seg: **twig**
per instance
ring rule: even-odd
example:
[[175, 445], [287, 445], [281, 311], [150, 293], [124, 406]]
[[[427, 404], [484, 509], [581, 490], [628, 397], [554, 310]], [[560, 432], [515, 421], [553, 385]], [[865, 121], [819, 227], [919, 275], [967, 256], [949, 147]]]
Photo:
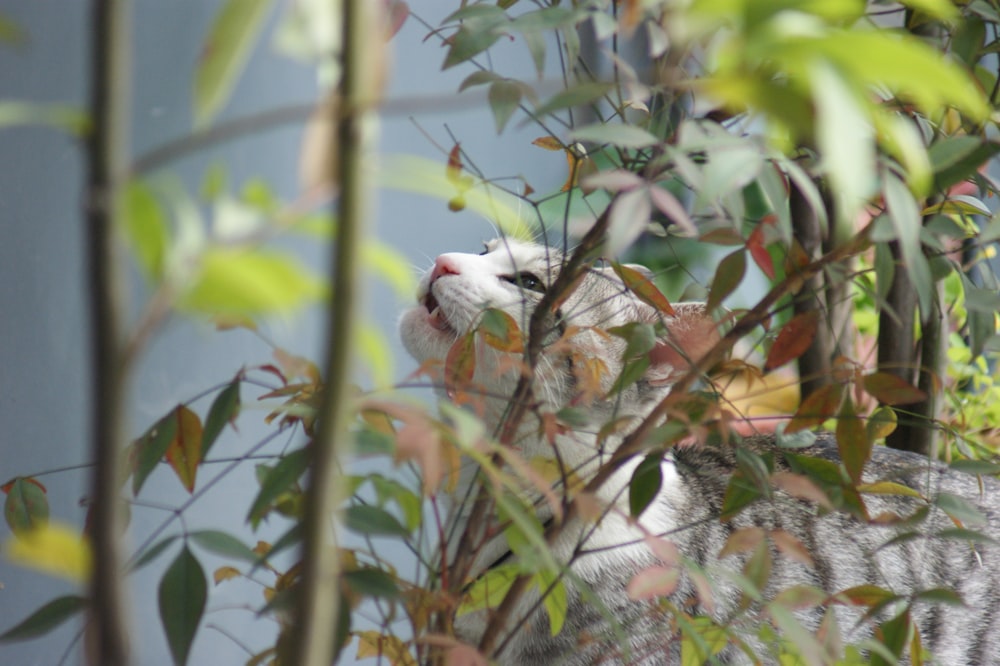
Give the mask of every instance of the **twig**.
[[370, 152], [371, 138], [365, 125], [370, 115], [372, 72], [372, 42], [379, 39], [371, 21], [375, 5], [367, 0], [346, 0], [343, 6], [341, 104], [335, 105], [338, 141], [329, 149], [337, 151], [340, 191], [338, 236], [332, 245], [334, 278], [329, 315], [328, 353], [318, 435], [313, 443], [312, 471], [305, 498], [303, 563], [296, 622], [299, 634], [292, 663], [302, 666], [328, 666], [332, 660], [331, 630], [338, 625], [339, 614], [349, 610], [340, 607], [338, 585], [340, 565], [338, 550], [332, 544], [331, 520], [343, 496], [345, 483], [338, 477], [346, 445], [351, 408], [350, 384], [353, 366], [357, 289], [363, 282], [359, 274], [361, 228], [366, 217], [368, 192], [364, 159]]
[[87, 140], [87, 199], [86, 203], [88, 288], [90, 301], [91, 393], [93, 402], [91, 444], [95, 464], [91, 481], [93, 572], [90, 582], [89, 630], [91, 634], [90, 663], [106, 666], [122, 666], [129, 662], [128, 625], [121, 564], [123, 559], [119, 537], [124, 518], [119, 490], [119, 459], [126, 440], [122, 416], [126, 369], [123, 359], [123, 280], [115, 250], [116, 209], [115, 202], [127, 150], [130, 67], [128, 46], [130, 11], [129, 0], [94, 0], [91, 6], [90, 107], [92, 130]]

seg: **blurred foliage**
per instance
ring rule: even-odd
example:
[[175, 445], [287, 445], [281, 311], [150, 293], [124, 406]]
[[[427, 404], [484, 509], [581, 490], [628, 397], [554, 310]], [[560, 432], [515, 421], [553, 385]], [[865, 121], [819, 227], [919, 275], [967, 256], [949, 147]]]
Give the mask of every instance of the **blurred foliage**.
[[[793, 496], [867, 520], [864, 493], [908, 494], [903, 486], [865, 487], [859, 476], [874, 446], [906, 420], [942, 431], [940, 455], [960, 470], [994, 474], [1000, 406], [994, 372], [1000, 345], [995, 251], [1000, 225], [989, 204], [998, 190], [988, 162], [997, 152], [1000, 15], [991, 2], [820, 0], [504, 0], [461, 3], [427, 38], [442, 49], [442, 67], [469, 70], [458, 91], [484, 88], [497, 132], [526, 123], [541, 135], [524, 148], [527, 159], [548, 159], [567, 176], [558, 192], [537, 192], [526, 179], [494, 180], [457, 141], [435, 162], [403, 155], [381, 174], [385, 185], [437, 197], [452, 211], [468, 209], [491, 219], [505, 235], [580, 238], [602, 217], [608, 225], [601, 250], [633, 292], [665, 312], [676, 300], [697, 299], [728, 308], [749, 333], [723, 369], [743, 389], [725, 394], [728, 410], [784, 385], [779, 378], [823, 330], [832, 332], [827, 383], [794, 405], [786, 393], [782, 443], [794, 450], [807, 430], [824, 425], [836, 434], [844, 465], [789, 453], [794, 473], [775, 471], [773, 460], [741, 449], [723, 508], [724, 519], [779, 488]], [[443, 402], [438, 414], [398, 397], [360, 389], [352, 443], [364, 471], [352, 475], [343, 528], [355, 546], [341, 548], [343, 616], [333, 638], [338, 648], [391, 663], [486, 663], [482, 656], [446, 637], [456, 615], [499, 606], [521, 578], [540, 593], [553, 636], [563, 628], [573, 573], [546, 548], [546, 528], [524, 496], [526, 487], [564, 511], [550, 484], [572, 497], [576, 511], [598, 518], [607, 510], [580, 489], [586, 481], [542, 461], [522, 461], [471, 413]], [[234, 468], [230, 465], [206, 481], [209, 449], [225, 431], [235, 437], [244, 405], [261, 400], [274, 434], [247, 446], [235, 464], [254, 466], [258, 487], [245, 512], [251, 528], [272, 520], [288, 527], [279, 539], [250, 546], [228, 532], [173, 527], [192, 504], [183, 502], [132, 555], [130, 572], [173, 553], [157, 589], [161, 620], [174, 663], [186, 663], [212, 591], [200, 556], [221, 555], [230, 563], [213, 571], [214, 585], [264, 584], [258, 613], [275, 619], [280, 636], [247, 664], [286, 663], [297, 634], [289, 613], [301, 565], [286, 553], [300, 542], [303, 491], [323, 380], [312, 362], [275, 347], [272, 360], [240, 369], [233, 378], [171, 409], [130, 445], [122, 495], [138, 502], [148, 475], [169, 468], [193, 501]], [[315, 190], [287, 202], [259, 179], [232, 188], [224, 165], [209, 168], [196, 195], [165, 173], [135, 174], [121, 190], [122, 235], [148, 290], [130, 349], [138, 355], [151, 332], [177, 313], [256, 331], [261, 321], [319, 302], [330, 290], [282, 240], [336, 238], [336, 221], [320, 209]], [[226, 0], [210, 29], [192, 78], [194, 131], [215, 128], [252, 50], [269, 37], [281, 52], [313, 65], [325, 86], [339, 78], [336, 2]], [[754, 629], [772, 654], [747, 656], [785, 663], [865, 663], [858, 646], [832, 647], [799, 624], [793, 611], [850, 601], [876, 612], [901, 599], [876, 585], [844, 590], [837, 601], [806, 585], [763, 599], [774, 555], [808, 557], [803, 546], [785, 534], [756, 528], [735, 533], [725, 549], [747, 555], [739, 584], [747, 600], [765, 605], [772, 622]], [[478, 465], [514, 557], [455, 596], [464, 581], [448, 581], [441, 506], [469, 462]], [[49, 520], [46, 489], [33, 475], [3, 485], [12, 560], [80, 579], [89, 565], [85, 542]], [[417, 373], [474, 405], [476, 345], [518, 353], [534, 344], [503, 311], [489, 311], [440, 364]], [[686, 405], [690, 421], [660, 428], [662, 449], [650, 452], [633, 477], [628, 500], [633, 515], [640, 515], [660, 488], [659, 459], [670, 445], [693, 433], [716, 439], [744, 422], [720, 408], [715, 394], [695, 393]], [[941, 364], [925, 346], [900, 367], [880, 367], [874, 345], [887, 315], [924, 337], [936, 312], [944, 322]], [[641, 572], [628, 588], [634, 598], [666, 600], [682, 571], [694, 581], [703, 605], [713, 592], [705, 573], [662, 543], [653, 544], [663, 566]], [[680, 635], [682, 663], [704, 663], [740, 634], [689, 608], [669, 607]], [[922, 659], [908, 607], [919, 600], [955, 604], [945, 590], [910, 598], [864, 647], [880, 658]], [[79, 134], [87, 124], [72, 110], [11, 100], [0, 102], [0, 126], [42, 123]], [[43, 634], [82, 611], [85, 601], [70, 595], [51, 601], [0, 637], [17, 641]], [[793, 298], [820, 299], [809, 278], [850, 285], [850, 317], [794, 312]], [[412, 278], [396, 250], [371, 240], [364, 257], [372, 272], [402, 295], [413, 291]], [[384, 336], [366, 333], [362, 351], [379, 389], [392, 381]], [[550, 440], [587, 421], [573, 406], [539, 417]], [[405, 2], [385, 0], [386, 35], [418, 26]], [[978, 511], [959, 499], [927, 498], [961, 525], [976, 526]], [[409, 547], [416, 566], [404, 570], [384, 555], [386, 544]], [[526, 49], [534, 70], [510, 70], [502, 49]], [[652, 332], [635, 327], [612, 332], [634, 352]], [[915, 311], [897, 310], [892, 288], [904, 274]], [[624, 257], [649, 266], [660, 289], [620, 263]], [[329, 186], [335, 174], [304, 173], [307, 188]], [[931, 394], [944, 396], [932, 414], [912, 409]], [[619, 625], [597, 598], [586, 598], [619, 634]], [[819, 249], [803, 244], [804, 223], [823, 241]], [[0, 18], [0, 40], [15, 40], [17, 28]], [[777, 298], [759, 313], [753, 306], [768, 292]], [[598, 435], [605, 439], [624, 425], [612, 421]], [[616, 391], [635, 381], [623, 371]], [[306, 170], [327, 168], [305, 156]]]

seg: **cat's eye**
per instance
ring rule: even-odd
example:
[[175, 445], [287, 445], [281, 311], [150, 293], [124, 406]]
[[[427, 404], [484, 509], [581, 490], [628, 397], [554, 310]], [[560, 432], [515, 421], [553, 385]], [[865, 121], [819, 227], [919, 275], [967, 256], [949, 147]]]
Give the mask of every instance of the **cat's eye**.
[[544, 283], [535, 275], [529, 272], [522, 272], [515, 275], [509, 276], [500, 276], [500, 279], [518, 286], [523, 289], [533, 291], [540, 293], [545, 293], [546, 287]]

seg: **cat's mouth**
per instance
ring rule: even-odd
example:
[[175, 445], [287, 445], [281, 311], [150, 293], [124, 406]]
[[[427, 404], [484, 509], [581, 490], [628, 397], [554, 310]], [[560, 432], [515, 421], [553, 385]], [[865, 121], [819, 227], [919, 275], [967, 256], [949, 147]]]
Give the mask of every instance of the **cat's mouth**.
[[455, 331], [434, 295], [429, 289], [428, 292], [421, 302], [429, 314], [428, 321], [433, 328], [445, 332], [455, 333]]

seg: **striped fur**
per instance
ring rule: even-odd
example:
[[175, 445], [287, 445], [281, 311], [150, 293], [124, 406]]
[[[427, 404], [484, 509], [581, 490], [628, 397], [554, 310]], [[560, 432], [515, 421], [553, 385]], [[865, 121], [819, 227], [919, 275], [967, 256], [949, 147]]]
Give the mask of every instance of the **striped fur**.
[[[776, 663], [772, 644], [760, 637], [759, 626], [772, 620], [765, 606], [777, 593], [797, 585], [810, 585], [831, 594], [862, 585], [879, 586], [902, 596], [942, 587], [956, 591], [966, 603], [963, 607], [920, 601], [911, 609], [923, 643], [939, 664], [1000, 664], [1000, 550], [992, 545], [933, 535], [957, 526], [932, 500], [943, 493], [961, 497], [977, 508], [988, 522], [976, 530], [1000, 540], [1000, 483], [949, 470], [920, 456], [877, 447], [865, 471], [865, 482], [890, 480], [918, 490], [923, 498], [894, 495], [864, 495], [869, 516], [891, 513], [906, 517], [921, 507], [929, 507], [925, 520], [902, 526], [866, 523], [843, 512], [821, 512], [816, 505], [777, 490], [771, 498], [753, 503], [729, 521], [719, 521], [723, 498], [736, 465], [734, 448], [720, 445], [677, 446], [661, 463], [662, 490], [640, 519], [643, 530], [628, 522], [627, 487], [637, 461], [625, 466], [601, 489], [597, 499], [609, 510], [597, 525], [579, 521], [567, 527], [552, 548], [557, 558], [570, 565], [569, 608], [562, 632], [552, 637], [546, 613], [536, 607], [537, 593], [527, 594], [507, 624], [511, 635], [500, 657], [500, 664], [680, 664], [680, 642], [676, 615], [663, 609], [668, 604], [688, 612], [706, 614], [741, 638], [714, 656], [718, 663], [752, 663], [747, 653], [756, 653], [762, 663]], [[516, 449], [524, 459], [556, 459], [585, 478], [597, 468], [620, 439], [611, 438], [599, 448], [595, 434], [607, 420], [624, 416], [640, 419], [670, 392], [669, 378], [677, 371], [683, 351], [716, 333], [700, 304], [679, 304], [676, 317], [665, 319], [627, 291], [611, 270], [594, 268], [561, 307], [559, 321], [552, 321], [550, 344], [569, 328], [570, 334], [543, 354], [536, 372], [537, 414], [571, 405], [584, 408], [592, 423], [556, 438], [558, 457], [531, 417], [519, 433]], [[408, 350], [417, 360], [443, 359], [459, 334], [471, 328], [485, 307], [503, 308], [524, 330], [542, 288], [554, 281], [563, 259], [557, 251], [539, 245], [496, 240], [483, 255], [443, 254], [420, 283], [417, 306], [403, 314], [400, 333]], [[622, 365], [623, 340], [598, 331], [636, 321], [664, 323], [667, 333], [657, 347], [646, 375], [615, 400], [590, 396], [581, 404], [580, 358], [597, 359], [607, 367], [600, 386], [606, 394]], [[770, 545], [772, 568], [762, 603], [743, 604], [741, 588], [733, 578], [749, 557], [746, 553], [718, 557], [733, 532], [750, 527], [784, 531], [808, 549], [810, 563], [801, 562]], [[660, 562], [641, 538], [648, 533], [663, 535], [676, 546], [687, 564], [675, 590], [662, 600], [632, 601], [625, 590], [636, 574]], [[485, 389], [480, 408], [489, 426], [498, 425], [518, 377], [518, 367], [493, 348], [479, 345], [475, 381]], [[845, 644], [863, 642], [892, 608], [873, 619], [863, 619], [864, 608], [834, 603], [825, 621], [826, 606], [798, 610], [793, 618], [811, 632], [840, 633]], [[455, 626], [460, 637], [475, 645], [489, 620], [487, 610], [460, 617]], [[740, 445], [773, 458], [777, 470], [786, 469], [785, 454], [770, 437], [747, 437]], [[502, 536], [486, 542], [477, 559], [476, 573], [503, 559], [508, 547]], [[811, 448], [791, 452], [836, 461], [836, 443], [822, 435]], [[833, 663], [838, 641], [827, 640], [822, 652], [806, 654], [806, 663]], [[705, 602], [689, 571], [702, 571], [714, 589], [710, 605]], [[543, 287], [531, 290], [510, 277], [538, 277]], [[543, 500], [536, 503], [543, 521], [552, 514]], [[918, 536], [887, 545], [896, 535], [916, 532]], [[453, 520], [464, 519], [460, 508]], [[603, 605], [614, 621], [597, 607]]]

